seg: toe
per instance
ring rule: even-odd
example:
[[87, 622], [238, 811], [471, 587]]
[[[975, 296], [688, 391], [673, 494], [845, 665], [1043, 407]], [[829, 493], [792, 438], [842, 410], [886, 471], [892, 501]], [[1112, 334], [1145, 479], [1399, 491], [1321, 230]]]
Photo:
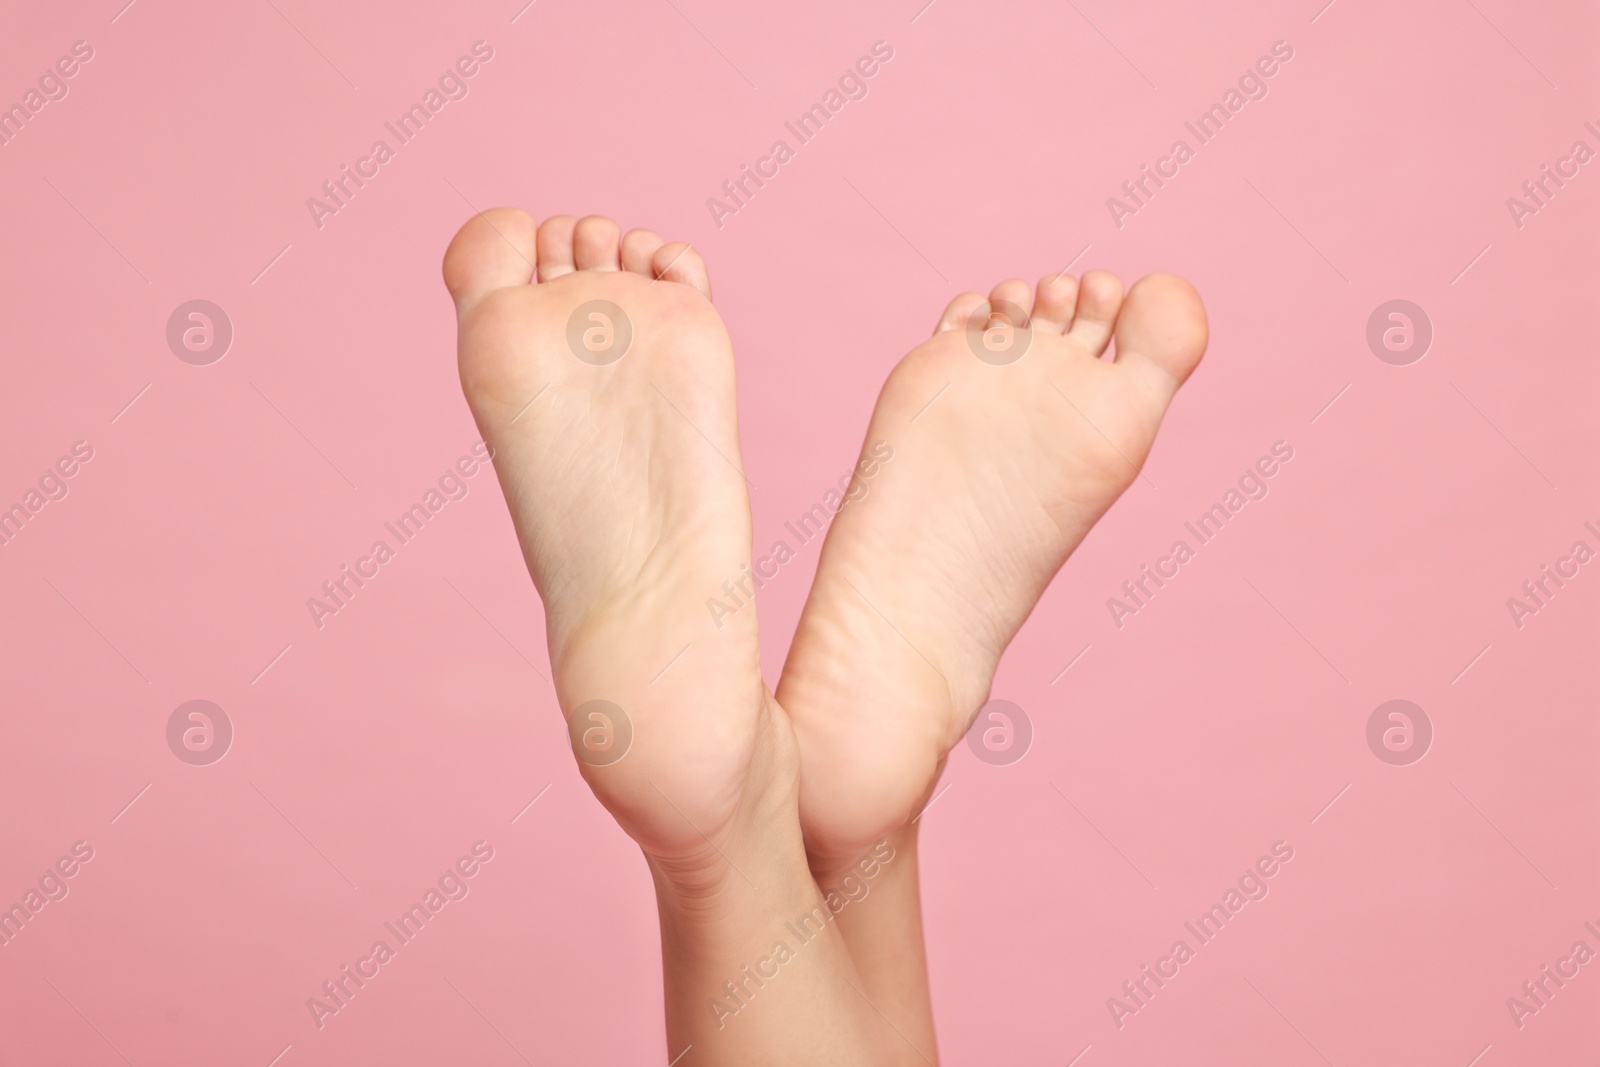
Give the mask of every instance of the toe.
[[699, 254], [688, 244], [681, 241], [660, 246], [655, 252], [652, 262], [652, 271], [657, 279], [682, 283], [697, 289], [709, 300], [712, 296], [708, 273], [705, 265]]
[[537, 240], [538, 264], [537, 278], [541, 281], [547, 281], [574, 272], [573, 237], [576, 220], [571, 216], [562, 215], [547, 219], [539, 226]]
[[621, 245], [621, 258], [623, 269], [635, 273], [652, 276], [651, 265], [655, 253], [664, 243], [662, 238], [654, 232], [646, 229], [633, 229], [623, 237]]
[[1028, 283], [1020, 279], [1010, 279], [995, 286], [988, 297], [992, 314], [1014, 309], [1011, 314], [1004, 316], [1009, 320], [1014, 317], [1021, 319], [1012, 325], [1022, 327], [1028, 320], [1031, 303], [1031, 288]]
[[964, 328], [972, 312], [985, 303], [985, 298], [977, 292], [968, 291], [958, 295], [948, 304], [936, 326], [935, 334]]
[[1141, 279], [1130, 289], [1116, 322], [1116, 362], [1148, 377], [1151, 382], [1171, 393], [1182, 384], [1200, 361], [1208, 340], [1207, 319], [1201, 298], [1192, 285], [1182, 278], [1168, 274], [1154, 274]]
[[476, 215], [459, 229], [446, 252], [442, 268], [445, 284], [462, 312], [496, 289], [529, 283], [534, 273], [536, 222], [527, 213], [517, 209], [497, 208]]
[[1033, 328], [1044, 332], [1063, 333], [1071, 326], [1078, 284], [1076, 279], [1064, 273], [1058, 273], [1040, 280], [1036, 289], [1032, 313]]
[[621, 232], [617, 222], [603, 216], [588, 216], [579, 220], [574, 227], [572, 245], [575, 265], [578, 270], [615, 271], [620, 270], [619, 249]]
[[1069, 335], [1098, 357], [1107, 346], [1123, 297], [1123, 285], [1117, 276], [1107, 271], [1093, 270], [1084, 274], [1079, 284], [1075, 311]]

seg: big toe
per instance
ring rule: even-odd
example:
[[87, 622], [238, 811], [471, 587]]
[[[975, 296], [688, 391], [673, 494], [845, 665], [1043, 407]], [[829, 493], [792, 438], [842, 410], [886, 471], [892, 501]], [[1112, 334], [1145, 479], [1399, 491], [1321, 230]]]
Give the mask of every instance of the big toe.
[[446, 252], [442, 268], [445, 283], [455, 301], [459, 313], [463, 313], [493, 291], [511, 286], [528, 284], [534, 275], [536, 223], [526, 212], [512, 208], [496, 208], [476, 215], [461, 227]]
[[1188, 281], [1172, 274], [1153, 274], [1140, 279], [1128, 293], [1116, 321], [1115, 332], [1116, 363], [1127, 366], [1170, 394], [1181, 386], [1200, 361], [1208, 340], [1207, 318], [1200, 295]]

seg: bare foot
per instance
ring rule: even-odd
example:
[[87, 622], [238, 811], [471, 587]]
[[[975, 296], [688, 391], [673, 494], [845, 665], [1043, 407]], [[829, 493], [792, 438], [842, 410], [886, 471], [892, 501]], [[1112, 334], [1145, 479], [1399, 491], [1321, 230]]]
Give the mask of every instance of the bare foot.
[[543, 599], [555, 687], [583, 773], [595, 794], [642, 849], [652, 870], [661, 918], [669, 1053], [685, 1066], [777, 1062], [775, 1050], [805, 1048], [808, 1054], [782, 1062], [879, 1063], [889, 1035], [856, 990], [849, 958], [833, 926], [802, 941], [786, 926], [822, 906], [806, 860], [798, 819], [798, 750], [787, 718], [762, 682], [754, 611], [714, 624], [703, 607], [708, 593], [749, 569], [751, 528], [736, 426], [733, 354], [698, 254], [641, 229], [623, 236], [611, 219], [556, 217], [538, 226], [524, 212], [500, 209], [477, 216], [460, 229], [445, 257], [444, 274], [458, 313], [458, 360], [463, 389], [493, 458], [530, 573]]
[[[1091, 270], [1080, 282], [1060, 275], [1041, 281], [1033, 295], [1024, 281], [1004, 281], [988, 298], [964, 293], [949, 304], [933, 337], [902, 359], [882, 390], [866, 439], [893, 446], [895, 455], [865, 498], [844, 508], [834, 521], [777, 693], [793, 719], [801, 750], [801, 820], [818, 875], [905, 826], [929, 797], [950, 749], [961, 739], [988, 693], [1000, 656], [1062, 563], [1138, 473], [1169, 403], [1202, 355], [1208, 331], [1201, 301], [1189, 283], [1168, 274], [1145, 277], [1126, 295], [1114, 274]], [[1099, 358], [1115, 337], [1115, 362]]]
[[739, 806], [759, 736], [773, 730], [760, 671], [754, 612], [710, 626], [703, 607], [704, 591], [739, 573], [750, 558], [750, 517], [737, 437], [733, 354], [698, 253], [638, 229], [623, 237], [611, 219], [555, 217], [538, 227], [522, 212], [497, 211], [468, 222], [452, 244], [443, 269], [459, 311], [459, 372], [472, 411], [491, 449], [529, 569], [544, 601], [554, 682], [585, 774], [596, 795], [649, 855], [673, 862], [705, 857], [707, 839], [726, 831]]

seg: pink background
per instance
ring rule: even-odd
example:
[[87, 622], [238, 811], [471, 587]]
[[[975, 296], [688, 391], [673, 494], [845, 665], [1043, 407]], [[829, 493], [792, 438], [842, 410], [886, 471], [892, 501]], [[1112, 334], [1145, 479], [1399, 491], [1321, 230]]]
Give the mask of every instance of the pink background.
[[[1600, 565], [1590, 564], [1519, 630], [1505, 602], [1600, 520], [1594, 420], [1597, 162], [1517, 228], [1504, 201], [1600, 122], [1594, 13], [1578, 3], [1186, 3], [1135, 15], [1105, 0], [1000, 6], [956, 0], [791, 5], [768, 12], [714, 2], [349, 4], [17, 4], [0, 41], [0, 103], [16, 99], [80, 38], [96, 55], [0, 154], [4, 223], [0, 506], [10, 506], [79, 439], [95, 456], [0, 554], [5, 715], [0, 720], [0, 904], [17, 900], [77, 840], [95, 856], [0, 954], [0, 1064], [663, 1063], [658, 946], [644, 863], [579, 781], [548, 683], [540, 609], [493, 479], [482, 476], [319, 632], [304, 604], [477, 439], [455, 381], [452, 317], [437, 265], [450, 234], [477, 207], [606, 214], [700, 247], [740, 355], [744, 451], [762, 548], [851, 464], [880, 381], [956, 292], [1064, 268], [1182, 272], [1205, 294], [1213, 330], [1209, 357], [1175, 405], [1145, 473], [1071, 560], [1008, 655], [994, 692], [1025, 707], [1037, 733], [1026, 759], [996, 768], [958, 748], [924, 827], [928, 932], [943, 1051], [949, 1064], [1570, 1065], [1600, 1054], [1600, 962], [1592, 962], [1519, 1031], [1505, 1001], [1600, 923], [1595, 652]], [[304, 1004], [479, 839], [496, 850], [471, 887], [319, 1031]], [[1296, 850], [1271, 887], [1119, 1030], [1106, 1003], [1278, 839]], [[1104, 603], [1280, 439], [1295, 458], [1142, 612], [1117, 630]], [[304, 203], [481, 38], [495, 58], [320, 231]], [[1280, 39], [1295, 57], [1140, 213], [1116, 227], [1105, 202]], [[716, 227], [704, 203], [880, 39], [895, 57], [743, 210]], [[167, 316], [193, 297], [222, 305], [236, 336], [220, 363], [191, 367], [166, 348]], [[1436, 729], [1424, 760], [1391, 767], [1366, 747], [1367, 716], [1392, 697], [1418, 702]], [[1421, 362], [1391, 367], [1366, 348], [1368, 314], [1395, 297], [1421, 304], [1436, 334]], [[180, 763], [164, 740], [172, 709], [197, 697], [224, 707], [237, 734], [212, 766]], [[762, 593], [769, 681], [775, 680], [816, 556], [812, 547]]]

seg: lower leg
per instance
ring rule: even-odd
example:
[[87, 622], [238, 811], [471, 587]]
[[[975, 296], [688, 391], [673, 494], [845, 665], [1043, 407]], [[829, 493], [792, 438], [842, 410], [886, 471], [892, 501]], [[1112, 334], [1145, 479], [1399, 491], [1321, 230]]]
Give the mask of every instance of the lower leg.
[[798, 788], [792, 738], [774, 702], [774, 714], [757, 745], [747, 797], [729, 832], [698, 855], [665, 861], [648, 857], [656, 891], [661, 930], [669, 1060], [680, 1055], [679, 1066], [775, 1064], [877, 1065], [892, 1062], [893, 1037], [871, 1005], [837, 923], [828, 921], [829, 908], [807, 865], [798, 822]]
[[820, 886], [849, 902], [837, 915], [837, 929], [849, 951], [864, 996], [895, 1034], [894, 1058], [883, 1062], [919, 1066], [938, 1063], [921, 914], [918, 827], [914, 822], [894, 831], [864, 856], [843, 861], [812, 857], [812, 870]]

